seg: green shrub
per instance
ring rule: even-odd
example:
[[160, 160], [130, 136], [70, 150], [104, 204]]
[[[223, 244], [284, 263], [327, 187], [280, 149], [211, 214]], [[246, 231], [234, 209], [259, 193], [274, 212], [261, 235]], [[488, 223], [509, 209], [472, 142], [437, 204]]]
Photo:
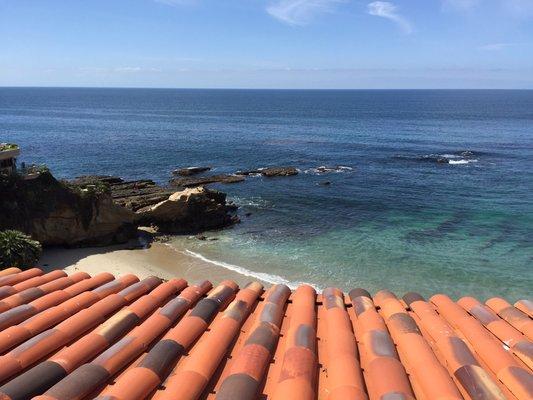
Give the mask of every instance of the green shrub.
[[20, 147], [16, 144], [6, 143], [0, 143], [0, 151], [5, 151], [18, 149]]
[[32, 267], [36, 264], [40, 257], [42, 250], [41, 244], [22, 232], [11, 230], [7, 230], [3, 231], [0, 231], [0, 268], [14, 267], [25, 268]]

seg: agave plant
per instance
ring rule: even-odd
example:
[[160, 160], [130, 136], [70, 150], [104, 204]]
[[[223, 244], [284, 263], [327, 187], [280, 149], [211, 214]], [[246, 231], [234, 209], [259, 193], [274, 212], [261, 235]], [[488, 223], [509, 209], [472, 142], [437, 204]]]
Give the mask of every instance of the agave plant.
[[42, 251], [41, 244], [22, 232], [11, 230], [7, 230], [5, 231], [0, 231], [0, 268], [13, 267], [26, 268], [34, 266], [38, 261]]

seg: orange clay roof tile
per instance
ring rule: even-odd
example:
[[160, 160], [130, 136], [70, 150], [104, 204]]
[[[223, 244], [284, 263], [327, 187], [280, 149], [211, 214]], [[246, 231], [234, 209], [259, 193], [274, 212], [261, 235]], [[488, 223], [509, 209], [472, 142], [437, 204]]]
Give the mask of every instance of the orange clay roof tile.
[[303, 285], [293, 292], [285, 285], [275, 285], [264, 292], [261, 284], [254, 282], [240, 289], [233, 281], [224, 281], [214, 288], [208, 280], [191, 286], [183, 279], [162, 280], [153, 276], [140, 281], [134, 274], [116, 278], [106, 272], [92, 277], [82, 271], [68, 276], [62, 271], [44, 272], [36, 268], [25, 271], [10, 267], [0, 271], [0, 400], [89, 400], [194, 400], [393, 400], [452, 400], [533, 399], [533, 378], [532, 305], [529, 299], [512, 304], [501, 298], [491, 298], [484, 304], [471, 297], [464, 297], [456, 302], [444, 295], [436, 295], [427, 300], [415, 293], [408, 293], [401, 298], [386, 289], [373, 295], [363, 289], [354, 289], [347, 294], [335, 288], [328, 288], [318, 295], [312, 287]]
[[0, 277], [17, 273], [21, 272], [21, 269], [15, 267], [12, 267], [8, 268], [0, 270]]

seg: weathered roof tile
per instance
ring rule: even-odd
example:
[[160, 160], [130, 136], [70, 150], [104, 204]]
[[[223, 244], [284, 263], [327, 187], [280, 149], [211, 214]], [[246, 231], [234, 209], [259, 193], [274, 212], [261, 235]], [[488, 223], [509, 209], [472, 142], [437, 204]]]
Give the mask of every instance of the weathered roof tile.
[[71, 400], [75, 399], [122, 400], [156, 399], [261, 400], [393, 400], [403, 399], [444, 400], [510, 399], [527, 400], [533, 399], [533, 325], [531, 300], [520, 300], [513, 305], [500, 298], [491, 298], [484, 304], [471, 297], [464, 297], [456, 302], [444, 295], [435, 295], [428, 301], [413, 291], [399, 299], [394, 293], [384, 290], [373, 295], [363, 289], [354, 289], [347, 295], [335, 288], [327, 288], [319, 296], [311, 286], [302, 285], [293, 293], [285, 285], [275, 285], [263, 292], [263, 286], [255, 281], [240, 289], [233, 281], [224, 281], [214, 288], [208, 281], [189, 286], [183, 279], [162, 280], [153, 276], [140, 281], [132, 274], [117, 279], [106, 273], [92, 277], [82, 272], [68, 276], [62, 271], [44, 272], [35, 268], [25, 271], [10, 267], [0, 272], [0, 400]]

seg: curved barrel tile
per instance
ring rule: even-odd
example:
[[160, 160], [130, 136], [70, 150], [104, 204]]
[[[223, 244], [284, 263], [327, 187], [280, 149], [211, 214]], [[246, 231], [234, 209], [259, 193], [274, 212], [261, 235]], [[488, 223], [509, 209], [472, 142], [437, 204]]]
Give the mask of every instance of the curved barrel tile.
[[38, 268], [33, 268], [19, 272], [5, 275], [6, 276], [0, 276], [0, 287], [7, 286], [12, 286], [16, 284], [31, 278], [38, 276], [43, 275], [43, 271]]
[[350, 319], [345, 307], [344, 299], [344, 295], [340, 290], [333, 288], [327, 288], [322, 292], [323, 306], [326, 310], [326, 319], [325, 323], [327, 328], [326, 349], [328, 362], [325, 366], [327, 372], [328, 400], [341, 400], [345, 399], [360, 400], [364, 400], [368, 399], [366, 393], [364, 381], [360, 364], [357, 346]]
[[318, 362], [317, 363], [316, 342], [316, 291], [308, 285], [302, 285], [295, 291], [292, 301], [291, 315], [285, 345], [280, 375], [272, 399], [277, 400], [292, 398], [298, 398], [304, 400], [316, 398], [316, 381]]
[[232, 342], [235, 338], [258, 298], [263, 290], [263, 286], [257, 282], [253, 282], [238, 292], [234, 300], [219, 318], [215, 320], [209, 332], [205, 334], [193, 348], [189, 355], [177, 369], [176, 373], [168, 378], [165, 384], [166, 388], [158, 398], [168, 400], [172, 399], [189, 400], [194, 400], [199, 398], [218, 367]]
[[[90, 279], [85, 279], [76, 283], [61, 290], [57, 290], [34, 300], [27, 304], [20, 305], [0, 314], [0, 331], [13, 325], [18, 324], [32, 316], [52, 307], [60, 304], [64, 302], [75, 295], [76, 291], [82, 289], [86, 290], [87, 284], [93, 284]], [[113, 283], [113, 287], [122, 287], [126, 282], [128, 285], [139, 280], [132, 275], [127, 275], [119, 280], [121, 281], [110, 282], [102, 287]]]
[[17, 293], [29, 288], [39, 286], [62, 277], [66, 277], [67, 275], [65, 271], [59, 270], [55, 270], [46, 274], [37, 276], [26, 280], [11, 286]]
[[466, 339], [485, 363], [505, 386], [520, 400], [525, 400], [533, 398], [533, 376], [517, 362], [511, 354], [501, 346], [500, 341], [495, 338], [489, 331], [485, 329], [481, 323], [466, 313], [466, 311], [448, 297], [440, 294], [433, 296], [430, 300], [437, 308], [439, 313], [460, 332]]
[[[6, 351], [70, 316], [81, 309], [89, 306], [102, 298], [93, 293], [84, 291], [105, 284], [114, 279], [112, 275], [107, 273], [103, 273], [75, 284], [70, 287], [81, 286], [83, 292], [56, 306], [42, 311], [34, 310], [37, 314], [15, 326], [10, 326], [6, 329], [0, 331], [0, 354]], [[127, 281], [123, 282], [124, 286]]]
[[42, 332], [18, 346], [5, 355], [0, 357], [0, 382], [18, 373], [47, 355], [65, 345], [88, 330], [105, 321], [107, 317], [128, 303], [126, 296], [140, 295], [158, 285], [161, 280], [151, 277], [126, 287], [117, 294], [108, 296], [89, 307], [82, 310], [52, 328]]
[[529, 339], [531, 326], [531, 301], [522, 300], [512, 305], [500, 298], [492, 298], [485, 304], [465, 296], [456, 303], [442, 295], [433, 296], [428, 303], [417, 293], [407, 293], [402, 301], [389, 291], [378, 292], [373, 298], [364, 288], [351, 291], [348, 305], [341, 290], [328, 287], [319, 297], [310, 286], [303, 285], [293, 293], [284, 285], [275, 285], [262, 296], [263, 286], [254, 282], [240, 291], [234, 282], [224, 281], [212, 290], [209, 282], [189, 287], [180, 278], [163, 282], [154, 276], [141, 281], [132, 274], [116, 279], [106, 273], [90, 277], [82, 272], [68, 276], [62, 271], [43, 272], [37, 268], [29, 270], [8, 269], [0, 271], [0, 380], [0, 400], [87, 400], [93, 398], [100, 400], [180, 399], [231, 400], [291, 399], [314, 400], [461, 400], [532, 399], [533, 342]]
[[405, 400], [414, 398], [410, 383], [405, 370], [399, 359], [394, 343], [381, 316], [377, 312], [370, 294], [365, 289], [354, 289], [349, 294], [356, 318], [356, 337], [360, 345], [362, 365], [365, 371], [365, 380], [370, 399], [384, 399], [397, 397]]
[[514, 305], [515, 307], [526, 314], [531, 318], [533, 318], [533, 300], [529, 299], [518, 300]]
[[423, 297], [416, 293], [409, 293], [403, 296], [404, 301], [418, 317], [421, 325], [432, 338], [441, 355], [444, 357], [448, 369], [450, 373], [457, 381], [464, 392], [468, 396], [473, 400], [483, 400], [487, 399], [504, 400], [507, 398], [493, 379], [480, 365], [465, 342], [457, 336], [453, 328], [440, 316], [436, 312], [432, 305], [425, 301]]
[[[58, 353], [12, 380], [1, 389], [0, 393], [8, 393], [12, 400], [28, 398], [40, 394], [62, 379], [87, 360], [94, 357], [121, 337], [139, 323], [144, 317], [186, 284], [183, 280], [175, 280], [157, 286], [153, 291], [139, 299], [134, 303], [119, 311], [92, 332], [78, 340], [70, 346], [65, 347]], [[136, 312], [138, 304], [146, 302], [146, 300], [151, 300], [151, 307], [142, 307], [140, 312]]]
[[84, 279], [90, 278], [90, 276], [83, 272], [78, 272], [70, 276], [63, 276], [46, 282], [45, 275], [37, 277], [44, 281], [42, 285], [35, 287], [30, 287], [3, 299], [0, 303], [0, 313], [4, 312], [17, 306], [25, 304], [51, 293], [65, 288]]
[[509, 347], [513, 354], [531, 369], [533, 369], [533, 343], [529, 340], [519, 331], [506, 322], [499, 318], [497, 314], [490, 308], [486, 305], [481, 303], [472, 297], [463, 297], [458, 302], [459, 305], [488, 329], [491, 333], [508, 347]]
[[12, 275], [21, 272], [21, 269], [19, 268], [14, 267], [10, 267], [8, 268], [7, 268], [0, 270], [0, 277], [5, 277], [3, 276]]
[[519, 331], [530, 340], [533, 340], [533, 321], [528, 314], [513, 306], [502, 298], [491, 298], [486, 302], [487, 306], [491, 308], [502, 319]]
[[284, 307], [290, 295], [290, 289], [284, 285], [274, 285], [266, 294], [261, 310], [255, 323], [243, 346], [233, 361], [228, 376], [224, 379], [216, 396], [216, 400], [253, 400], [257, 398], [259, 389], [269, 364], [274, 355], [280, 333], [280, 329], [284, 314]]
[[[59, 400], [76, 399], [82, 399], [94, 392], [105, 384], [109, 379], [143, 352], [153, 340], [157, 338], [187, 311], [189, 305], [202, 296], [210, 287], [210, 282], [205, 282], [200, 285], [188, 287], [177, 297], [171, 300], [164, 306], [160, 308], [134, 329], [127, 334], [92, 361], [80, 366], [46, 392], [42, 398]], [[112, 334], [108, 325], [98, 332], [103, 336]], [[147, 378], [144, 373], [141, 382], [151, 377], [149, 373]], [[117, 322], [126, 321], [123, 315]], [[172, 308], [176, 312], [169, 313]]]
[[[116, 399], [129, 400], [139, 400], [143, 399], [156, 389], [177, 361], [204, 332], [221, 308], [234, 297], [237, 286], [234, 282], [225, 281], [210, 292], [207, 297], [199, 301], [189, 314], [182, 319], [174, 328], [170, 329], [160, 341], [156, 343], [140, 363], [120, 377], [117, 382], [102, 393], [101, 399], [109, 397]], [[177, 306], [184, 307], [185, 305], [190, 306], [195, 299], [183, 299]], [[165, 314], [174, 313], [173, 309], [164, 310]], [[147, 379], [137, 380], [143, 375]], [[137, 382], [133, 386], [132, 382]]]
[[408, 313], [402, 304], [393, 293], [386, 291], [380, 291], [374, 298], [374, 302], [380, 309], [389, 331], [399, 351], [400, 357], [408, 372], [414, 387], [419, 388], [425, 399], [433, 399], [462, 400], [461, 395], [445, 368], [442, 366], [429, 345], [422, 335], [415, 321]]

